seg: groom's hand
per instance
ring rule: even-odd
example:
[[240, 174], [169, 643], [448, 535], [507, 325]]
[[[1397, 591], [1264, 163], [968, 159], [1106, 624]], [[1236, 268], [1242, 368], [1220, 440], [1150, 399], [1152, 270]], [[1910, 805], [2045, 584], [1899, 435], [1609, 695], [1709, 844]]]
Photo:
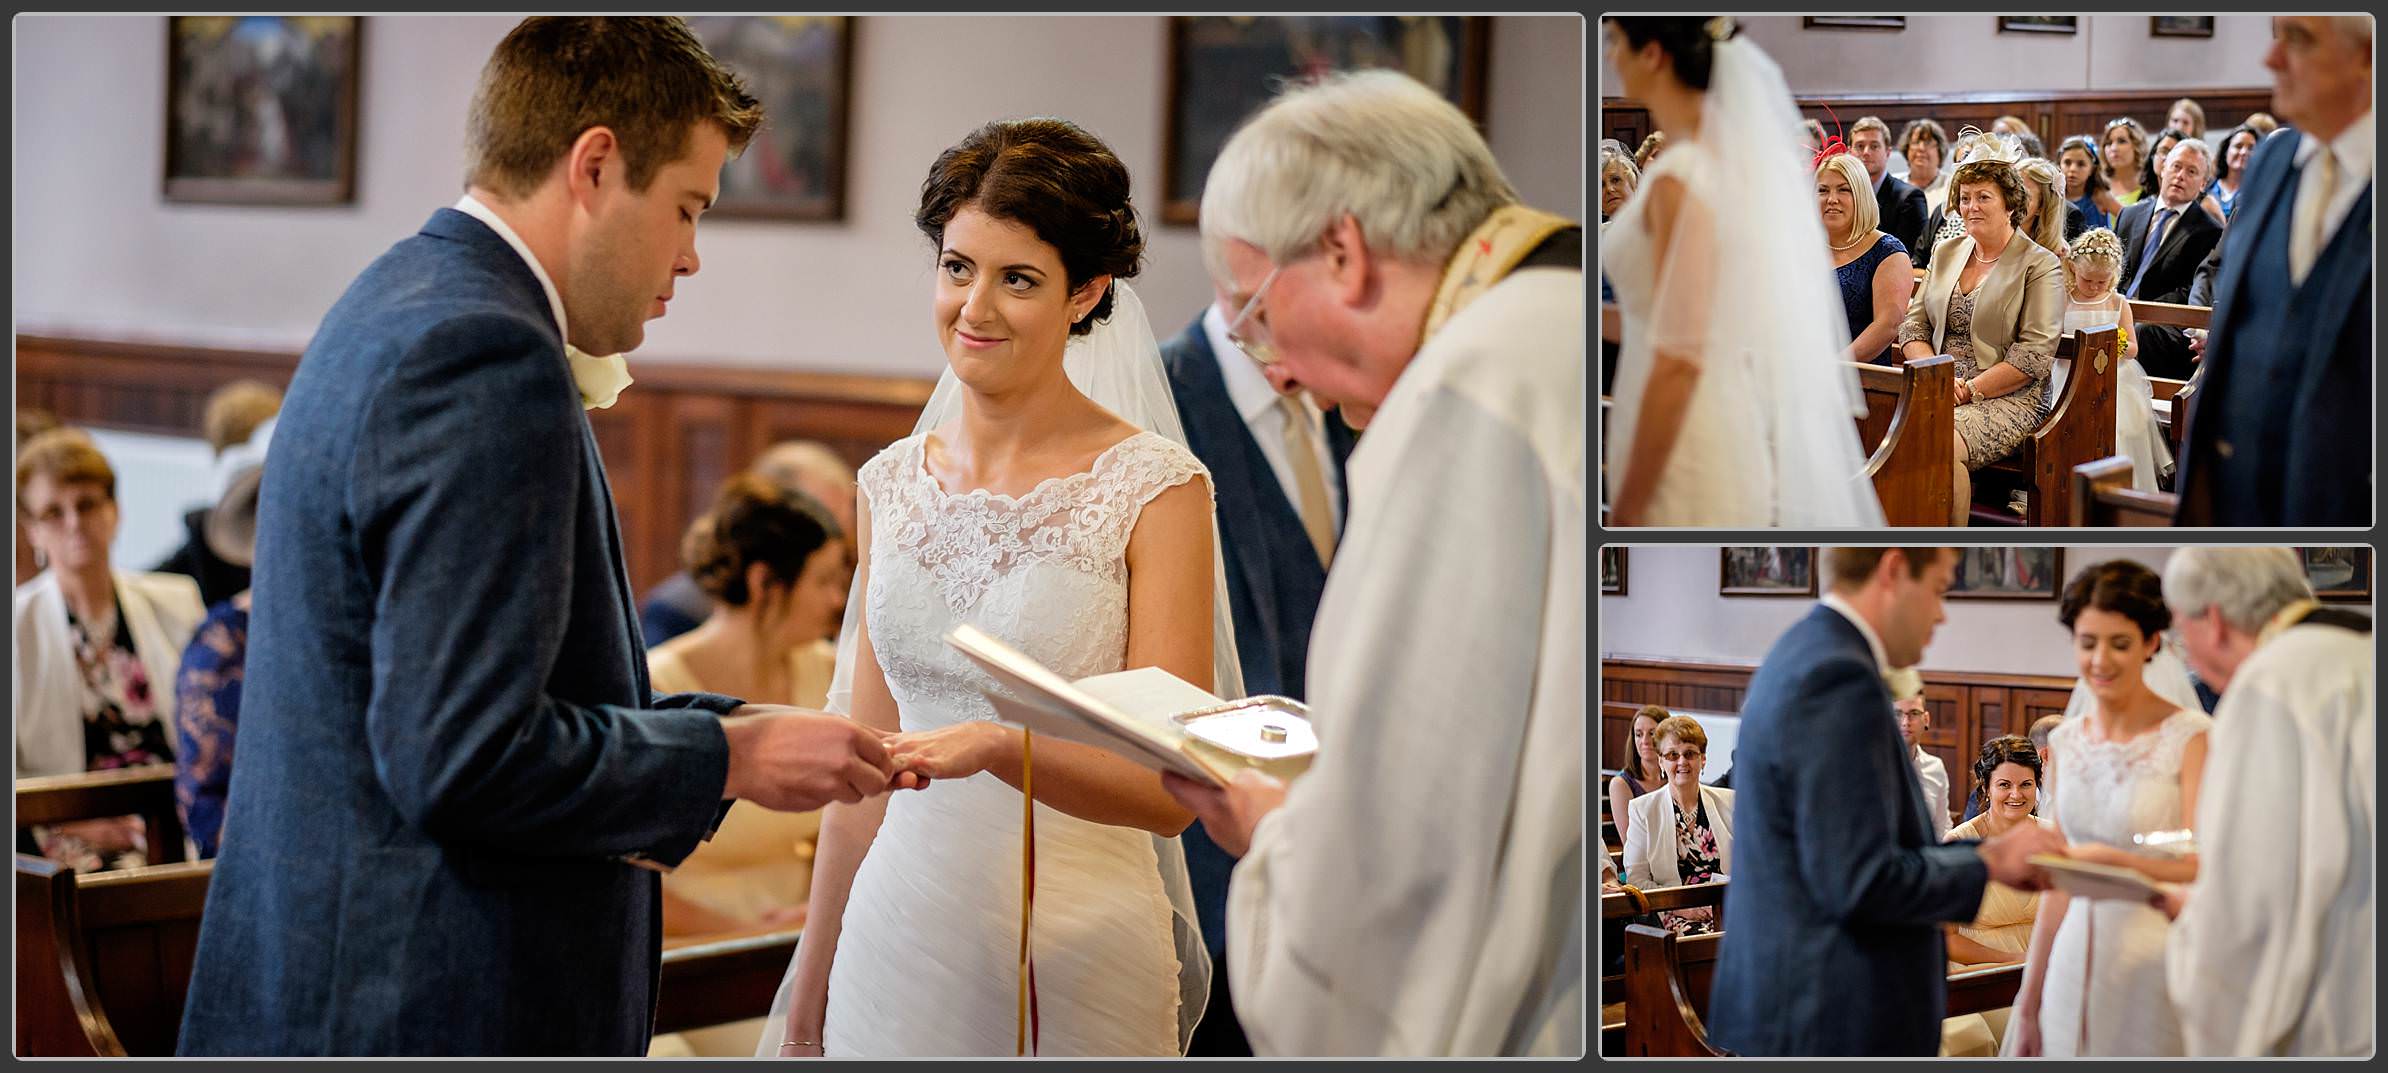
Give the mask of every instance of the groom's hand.
[[2020, 890], [2032, 891], [2045, 890], [2048, 885], [2045, 869], [2029, 863], [2029, 857], [2040, 854], [2063, 855], [2066, 845], [2064, 839], [2055, 832], [2036, 823], [2021, 823], [2002, 834], [1979, 844], [1977, 850], [1987, 866], [1992, 879]]
[[745, 705], [721, 720], [729, 746], [729, 766], [723, 796], [751, 801], [777, 811], [811, 811], [832, 802], [851, 804], [887, 791], [894, 772], [878, 731], [841, 716], [773, 705]]

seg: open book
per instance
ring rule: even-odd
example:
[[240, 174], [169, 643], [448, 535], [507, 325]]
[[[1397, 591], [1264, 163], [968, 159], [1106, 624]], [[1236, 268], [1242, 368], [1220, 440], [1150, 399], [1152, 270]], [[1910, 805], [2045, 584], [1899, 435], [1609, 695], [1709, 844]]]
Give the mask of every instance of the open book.
[[2144, 904], [2159, 890], [2151, 879], [2134, 870], [2049, 854], [2039, 854], [2028, 858], [2029, 863], [2047, 868], [2056, 887], [2075, 897], [2132, 901]]
[[[1247, 757], [1206, 742], [1178, 718], [1228, 707], [1225, 701], [1161, 669], [1148, 667], [1070, 681], [1009, 645], [964, 623], [947, 634], [946, 642], [990, 674], [1005, 691], [986, 692], [1000, 718], [1042, 734], [1103, 749], [1157, 771], [1172, 772], [1212, 786], [1224, 786], [1242, 766], [1270, 767], [1272, 759]], [[1290, 739], [1268, 752], [1306, 759], [1316, 744], [1305, 719], [1281, 716], [1273, 729], [1290, 730]]]

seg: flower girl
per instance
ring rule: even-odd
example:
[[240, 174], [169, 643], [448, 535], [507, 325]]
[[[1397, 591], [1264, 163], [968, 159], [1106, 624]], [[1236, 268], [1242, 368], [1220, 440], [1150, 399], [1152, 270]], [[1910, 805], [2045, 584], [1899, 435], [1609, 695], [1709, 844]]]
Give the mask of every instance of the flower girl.
[[[2072, 243], [2064, 261], [2068, 302], [2061, 331], [2068, 336], [2077, 330], [2113, 324], [2119, 328], [2122, 349], [2116, 391], [2116, 450], [2132, 459], [2132, 489], [2144, 491], [2159, 491], [2158, 475], [2170, 472], [2174, 461], [2154, 415], [2152, 385], [2136, 358], [2136, 343], [2130, 306], [2114, 289], [2123, 264], [2123, 247], [2114, 231], [2104, 227], [2087, 230]], [[2044, 411], [2060, 396], [2066, 370], [2058, 369], [2043, 400]]]

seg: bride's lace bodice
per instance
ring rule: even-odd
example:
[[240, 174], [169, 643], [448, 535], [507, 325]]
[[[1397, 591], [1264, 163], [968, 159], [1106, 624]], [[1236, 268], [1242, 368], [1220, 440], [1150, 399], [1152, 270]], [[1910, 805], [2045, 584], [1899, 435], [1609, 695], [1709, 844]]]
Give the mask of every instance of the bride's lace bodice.
[[1167, 489], [1208, 473], [1188, 450], [1152, 432], [1139, 432], [1104, 451], [1088, 470], [1046, 480], [1018, 498], [984, 491], [949, 493], [925, 470], [922, 434], [894, 443], [864, 466], [858, 478], [870, 505], [873, 532], [866, 606], [870, 640], [906, 731], [926, 730], [966, 719], [993, 718], [992, 707], [979, 692], [991, 679], [943, 641], [953, 625], [967, 621], [1071, 679], [1124, 669], [1127, 635], [1127, 546], [1143, 506]]
[[2063, 721], [2050, 736], [2060, 767], [2056, 780], [2055, 815], [2069, 841], [2104, 843], [2130, 849], [2133, 834], [2186, 827], [2180, 781], [2184, 750], [2190, 739], [2211, 728], [2212, 718], [2199, 711], [2179, 710], [2151, 730], [2122, 743], [2089, 739], [2089, 716]]

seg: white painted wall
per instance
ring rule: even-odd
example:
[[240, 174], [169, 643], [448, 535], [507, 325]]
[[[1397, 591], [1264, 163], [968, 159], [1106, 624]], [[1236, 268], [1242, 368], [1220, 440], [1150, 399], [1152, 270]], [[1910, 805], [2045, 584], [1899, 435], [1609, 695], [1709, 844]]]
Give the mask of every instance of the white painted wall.
[[[2082, 15], [2079, 32], [2070, 35], [1999, 32], [1992, 14], [1910, 15], [1899, 32], [1804, 29], [1799, 16], [1742, 16], [1743, 33], [1776, 60], [1794, 94], [2118, 90], [2175, 87], [2268, 87], [2272, 81], [2261, 60], [2271, 40], [2268, 15], [2220, 15], [2213, 38], [2159, 38], [2151, 36], [2148, 15]], [[1613, 72], [1601, 72], [1602, 96], [1624, 94]]]
[[[365, 28], [357, 203], [337, 208], [262, 208], [165, 204], [160, 198], [165, 28], [156, 16], [21, 16], [15, 20], [14, 291], [17, 330], [298, 350], [356, 271], [461, 193], [463, 124], [475, 76], [515, 17], [372, 17]], [[929, 376], [943, 365], [929, 329], [927, 247], [910, 222], [922, 174], [939, 151], [987, 119], [1036, 114], [1065, 114], [1106, 139], [1130, 166], [1148, 229], [1148, 266], [1136, 283], [1161, 333], [1172, 333], [1210, 299], [1194, 229], [1158, 224], [1168, 28], [1163, 17], [868, 17], [856, 38], [847, 220], [830, 225], [708, 220], [699, 239], [704, 269], [650, 332], [639, 361], [685, 360]], [[1580, 219], [1584, 213], [1584, 19], [1569, 15], [1498, 17], [1493, 26], [1487, 131], [1492, 147], [1527, 201]]]
[[[1782, 633], [1814, 605], [1808, 598], [1718, 596], [1719, 556], [1716, 546], [1632, 546], [1627, 555], [1627, 595], [1599, 597], [1601, 656], [1758, 662]], [[1946, 615], [1922, 663], [1929, 670], [2074, 676], [2068, 633], [2056, 620], [2058, 604], [2055, 600], [1995, 601], [1957, 599], [1946, 601]], [[2091, 564], [2117, 558], [2137, 560], [2161, 572], [2170, 547], [2067, 546], [2063, 566], [2068, 579]]]

